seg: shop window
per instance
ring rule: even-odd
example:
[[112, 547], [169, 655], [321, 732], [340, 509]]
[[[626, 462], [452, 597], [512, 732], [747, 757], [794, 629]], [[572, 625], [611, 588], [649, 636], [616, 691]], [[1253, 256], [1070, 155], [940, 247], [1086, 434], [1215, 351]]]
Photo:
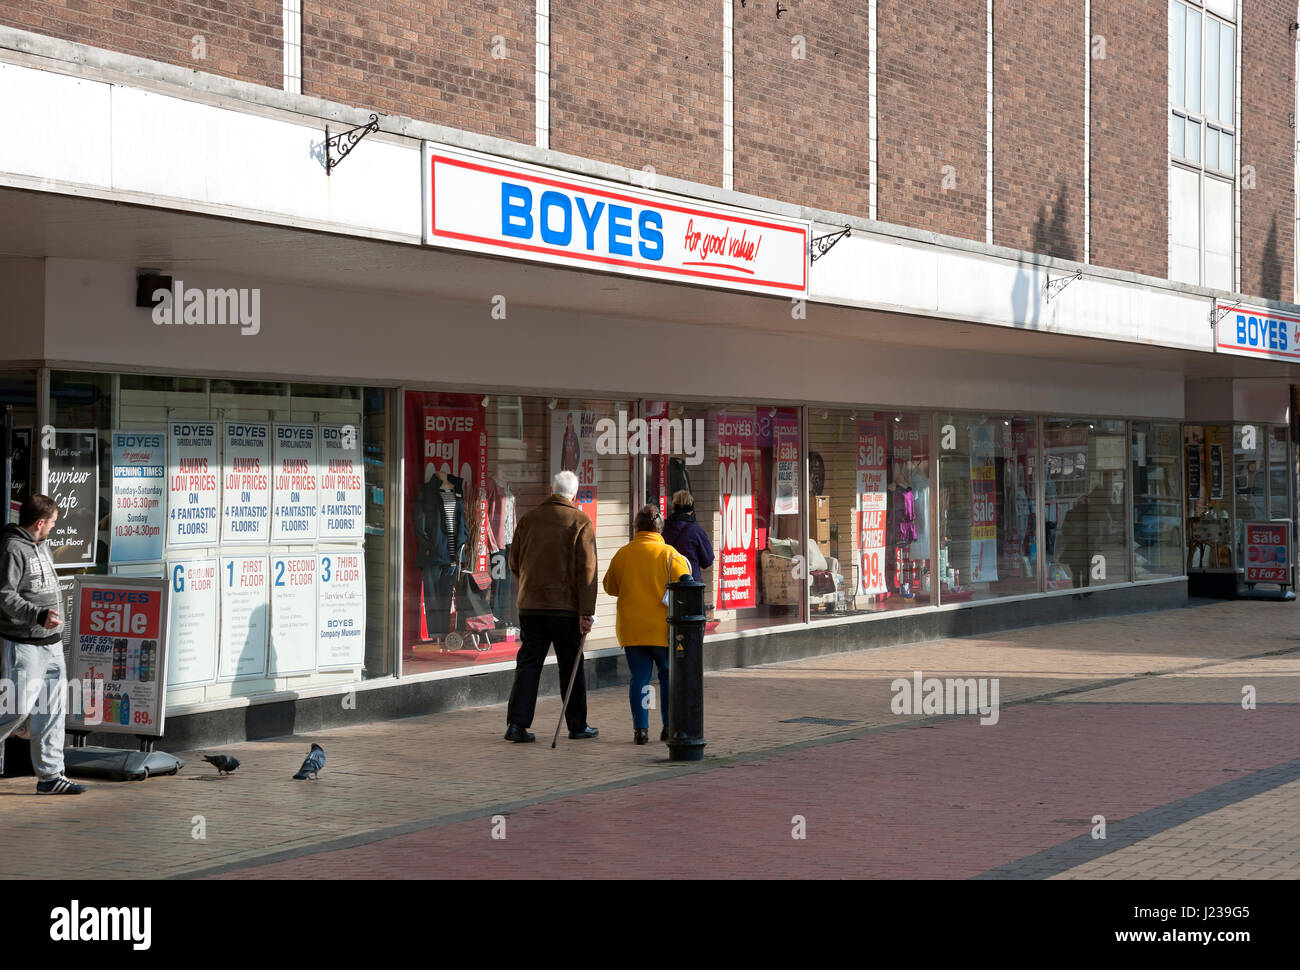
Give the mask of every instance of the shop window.
[[808, 534], [800, 528], [801, 468], [799, 410], [768, 405], [718, 405], [649, 401], [642, 407], [649, 435], [658, 434], [656, 452], [645, 456], [645, 501], [660, 506], [671, 530], [681, 528], [682, 513], [675, 515], [674, 497], [685, 490], [693, 499], [694, 519], [703, 531], [714, 560], [708, 567], [698, 562], [709, 617], [705, 632], [725, 632], [800, 622], [805, 590], [815, 601], [836, 602], [844, 581], [843, 569], [832, 552], [830, 536], [841, 525], [826, 514], [819, 519], [816, 508], [828, 509], [825, 480], [836, 471], [825, 455], [808, 453], [813, 504], [807, 512]]
[[938, 516], [939, 558], [936, 566], [942, 604], [1036, 592], [1038, 590], [1035, 497], [1037, 458], [1035, 419], [996, 415], [950, 413], [937, 415], [936, 427], [939, 468]]
[[1045, 528], [1052, 538], [1048, 540], [1047, 583], [1048, 590], [1112, 584], [1131, 580], [1127, 517], [1127, 469], [1125, 421], [1078, 418], [1050, 418], [1044, 420], [1044, 444], [1046, 471], [1044, 486], [1044, 510]]
[[1242, 424], [1233, 427], [1233, 477], [1232, 486], [1235, 505], [1235, 535], [1236, 563], [1239, 570], [1244, 562], [1244, 544], [1245, 526], [1247, 522], [1268, 520], [1266, 449], [1271, 439], [1271, 427], [1263, 424]]
[[5, 457], [3, 486], [0, 491], [4, 505], [0, 507], [0, 523], [17, 520], [18, 509], [25, 498], [38, 489], [39, 467], [36, 447], [40, 444], [37, 439], [36, 382], [34, 372], [0, 372], [0, 444], [3, 448]]
[[1271, 519], [1294, 519], [1293, 509], [1290, 499], [1290, 482], [1288, 458], [1288, 428], [1284, 426], [1272, 426], [1270, 433], [1268, 461], [1269, 473], [1269, 507]]
[[811, 408], [808, 415], [809, 450], [819, 458], [813, 466], [823, 468], [824, 487], [812, 496], [810, 538], [826, 542], [827, 554], [841, 578], [833, 598], [809, 589], [812, 619], [906, 609], [929, 603], [932, 595], [931, 528], [933, 497], [930, 480], [930, 415], [913, 412]]
[[[387, 527], [384, 499], [388, 481], [387, 391], [378, 388], [125, 374], [55, 372], [51, 376], [51, 417], [57, 435], [50, 468], [61, 475], [58, 498], [69, 530], [56, 554], [66, 562], [61, 578], [79, 570], [138, 576], [172, 576], [177, 564], [201, 562], [220, 577], [211, 616], [201, 616], [181, 635], [174, 629], [169, 659], [168, 704], [196, 702], [276, 689], [286, 676], [314, 678], [321, 684], [353, 676], [358, 667], [364, 679], [394, 675], [396, 656], [391, 636]], [[300, 626], [275, 626], [272, 604], [276, 596], [275, 563], [288, 557], [312, 563], [317, 599], [302, 596]], [[307, 486], [276, 491], [276, 424], [302, 427]], [[132, 462], [161, 462], [166, 476], [160, 503], [130, 491], [129, 476], [114, 473]], [[155, 436], [162, 444], [148, 458], [142, 445], [124, 443], [115, 455], [113, 431]], [[206, 423], [214, 430], [179, 445], [172, 422]], [[267, 592], [259, 606], [249, 591], [261, 584], [249, 582], [239, 606], [237, 575], [263, 577]], [[207, 481], [193, 497], [172, 487], [183, 469]], [[301, 522], [299, 531], [276, 537], [273, 522]], [[230, 440], [225, 433], [237, 424], [248, 433]], [[215, 638], [211, 644], [184, 639], [198, 633]], [[353, 645], [338, 630], [360, 631]], [[268, 442], [246, 450], [244, 440]], [[330, 617], [317, 610], [326, 602]]]
[[1185, 575], [1182, 463], [1179, 447], [1179, 427], [1175, 424], [1148, 422], [1133, 422], [1131, 443], [1132, 453], [1134, 564], [1134, 579], [1141, 580]]
[[[628, 414], [628, 403], [509, 395], [409, 391], [405, 392], [406, 456], [403, 586], [403, 674], [410, 674], [513, 659], [519, 647], [516, 585], [507, 565], [516, 521], [551, 496], [551, 477], [563, 468], [576, 472], [580, 482], [578, 505], [595, 524], [601, 579], [609, 559], [630, 537], [630, 457], [600, 441], [598, 422]], [[597, 598], [597, 622], [587, 640], [588, 648], [615, 645], [615, 602], [601, 590]], [[450, 534], [437, 516], [445, 515], [449, 504], [454, 525], [451, 548], [441, 545]]]
[[1232, 534], [1232, 438], [1231, 427], [1219, 425], [1186, 425], [1184, 429], [1184, 464], [1187, 528], [1187, 567], [1189, 571], [1217, 571], [1234, 569]]

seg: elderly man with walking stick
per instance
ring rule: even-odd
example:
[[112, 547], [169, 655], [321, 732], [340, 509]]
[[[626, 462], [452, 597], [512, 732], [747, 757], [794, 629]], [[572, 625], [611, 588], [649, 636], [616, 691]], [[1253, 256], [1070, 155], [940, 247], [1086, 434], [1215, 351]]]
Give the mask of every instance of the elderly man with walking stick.
[[536, 737], [527, 730], [533, 721], [542, 665], [551, 646], [555, 647], [561, 691], [569, 684], [563, 715], [571, 739], [597, 738], [598, 730], [586, 724], [587, 706], [581, 654], [585, 637], [594, 623], [598, 571], [595, 535], [590, 519], [574, 504], [578, 489], [578, 477], [567, 469], [553, 476], [551, 497], [519, 520], [510, 549], [509, 566], [517, 582], [521, 640], [512, 690], [508, 703], [506, 741], [531, 743]]

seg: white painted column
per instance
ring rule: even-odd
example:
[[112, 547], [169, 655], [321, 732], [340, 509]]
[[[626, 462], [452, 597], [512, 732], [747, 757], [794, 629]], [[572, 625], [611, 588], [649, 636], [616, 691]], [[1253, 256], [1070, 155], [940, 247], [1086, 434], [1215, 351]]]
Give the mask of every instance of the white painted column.
[[536, 42], [535, 47], [535, 147], [544, 150], [549, 150], [549, 82], [550, 54], [549, 31], [549, 0], [536, 0], [535, 11]]
[[723, 163], [722, 186], [724, 190], [732, 190], [734, 186], [734, 59], [733, 36], [734, 0], [722, 0], [723, 6]]
[[994, 237], [994, 149], [993, 145], [994, 133], [994, 0], [987, 0], [986, 47], [986, 233], [986, 245], [993, 245]]
[[877, 175], [878, 153], [877, 130], [877, 0], [870, 0], [869, 5], [869, 219], [878, 220], [877, 197]]

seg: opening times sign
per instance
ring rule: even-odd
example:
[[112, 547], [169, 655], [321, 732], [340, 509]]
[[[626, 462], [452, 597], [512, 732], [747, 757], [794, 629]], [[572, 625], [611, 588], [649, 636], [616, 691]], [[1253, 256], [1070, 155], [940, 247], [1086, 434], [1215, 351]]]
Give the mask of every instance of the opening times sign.
[[719, 489], [721, 504], [723, 536], [719, 588], [719, 609], [730, 609], [756, 606], [754, 522], [754, 454], [755, 418], [753, 414], [724, 413], [718, 417], [717, 432], [719, 463]]
[[112, 526], [109, 555], [110, 565], [159, 561], [163, 553], [163, 530], [166, 525], [166, 501], [167, 479], [165, 436], [162, 431], [150, 432], [114, 431], [112, 435]]

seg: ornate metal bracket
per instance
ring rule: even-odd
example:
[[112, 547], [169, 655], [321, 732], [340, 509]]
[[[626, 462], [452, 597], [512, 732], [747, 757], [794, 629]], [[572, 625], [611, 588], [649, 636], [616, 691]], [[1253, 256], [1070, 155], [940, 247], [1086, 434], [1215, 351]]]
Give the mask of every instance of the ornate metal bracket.
[[1072, 275], [1052, 280], [1049, 273], [1045, 287], [1046, 291], [1047, 302], [1050, 302], [1053, 297], [1058, 295], [1071, 283], [1082, 278], [1082, 271], [1078, 270]]
[[842, 230], [818, 237], [812, 238], [810, 242], [811, 261], [814, 262], [829, 251], [837, 242], [851, 234], [851, 228], [846, 225]]
[[[367, 134], [379, 131], [378, 115], [373, 112], [367, 124], [355, 127], [331, 136], [329, 126], [325, 127], [325, 169], [328, 176]], [[337, 157], [332, 157], [331, 148], [337, 149]]]
[[1210, 324], [1211, 330], [1215, 330], [1219, 321], [1235, 309], [1240, 306], [1242, 301], [1239, 300], [1220, 308], [1217, 301], [1212, 306], [1210, 312]]

